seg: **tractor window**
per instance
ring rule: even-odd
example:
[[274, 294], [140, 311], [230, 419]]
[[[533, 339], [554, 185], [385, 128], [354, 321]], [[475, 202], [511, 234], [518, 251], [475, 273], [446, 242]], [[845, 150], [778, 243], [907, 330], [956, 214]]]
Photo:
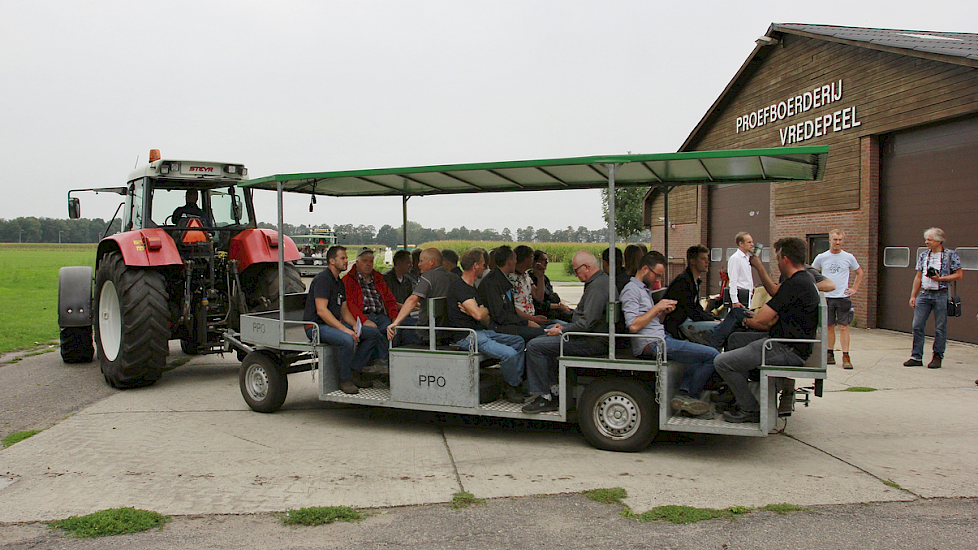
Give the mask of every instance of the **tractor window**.
[[250, 222], [247, 210], [241, 196], [235, 192], [233, 187], [226, 190], [217, 189], [210, 191], [210, 204], [211, 210], [214, 220], [214, 226], [221, 227], [232, 225], [248, 225]]
[[[159, 226], [170, 225], [175, 225], [176, 221], [172, 219], [172, 215], [177, 208], [184, 206], [187, 202], [187, 189], [168, 189], [156, 187], [153, 191], [152, 202], [152, 221]], [[196, 205], [202, 208], [206, 208], [208, 190], [198, 190], [199, 197]], [[206, 225], [208, 221], [200, 220]]]

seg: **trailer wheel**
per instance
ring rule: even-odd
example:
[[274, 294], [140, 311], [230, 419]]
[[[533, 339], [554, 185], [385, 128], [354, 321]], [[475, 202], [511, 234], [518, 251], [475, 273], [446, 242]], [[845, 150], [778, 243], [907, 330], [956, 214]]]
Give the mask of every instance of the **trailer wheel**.
[[60, 333], [61, 355], [64, 363], [88, 363], [92, 361], [95, 352], [92, 335], [92, 326], [85, 326], [83, 327], [69, 327], [61, 328]]
[[133, 388], [152, 384], [159, 379], [165, 367], [170, 336], [166, 284], [163, 274], [153, 270], [129, 268], [125, 264], [120, 253], [111, 251], [102, 258], [96, 277], [95, 308], [95, 343], [102, 373], [109, 384], [118, 388]]
[[619, 378], [608, 378], [594, 381], [585, 388], [578, 407], [579, 425], [586, 440], [593, 446], [599, 449], [612, 451], [633, 452], [639, 451], [647, 447], [658, 432], [658, 410], [654, 402], [652, 391], [644, 383], [634, 380]]
[[251, 409], [257, 412], [268, 413], [277, 411], [285, 401], [288, 390], [288, 381], [286, 372], [277, 358], [265, 352], [257, 351], [248, 354], [242, 363], [239, 375], [239, 382], [242, 395]]

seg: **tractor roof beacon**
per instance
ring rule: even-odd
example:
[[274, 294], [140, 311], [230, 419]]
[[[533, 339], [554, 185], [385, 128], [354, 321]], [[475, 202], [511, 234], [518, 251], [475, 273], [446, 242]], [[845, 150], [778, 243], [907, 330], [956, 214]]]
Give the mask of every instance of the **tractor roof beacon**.
[[240, 314], [278, 308], [280, 249], [283, 253], [285, 286], [288, 292], [301, 292], [304, 288], [293, 264], [301, 255], [289, 237], [279, 238], [277, 231], [257, 228], [251, 190], [240, 185], [248, 179], [246, 166], [234, 163], [164, 159], [156, 149], [150, 151], [150, 163], [131, 172], [123, 187], [75, 189], [68, 192], [69, 218], [81, 217], [80, 199], [72, 195], [82, 191], [117, 193], [125, 198], [111, 218], [121, 215], [122, 232], [102, 236], [97, 249], [96, 267], [63, 267], [59, 277], [59, 319], [63, 359], [67, 362], [88, 362], [96, 355], [108, 384], [121, 388], [144, 386], [157, 381], [166, 367], [170, 339], [179, 339], [185, 354], [224, 353], [222, 332], [238, 327]]

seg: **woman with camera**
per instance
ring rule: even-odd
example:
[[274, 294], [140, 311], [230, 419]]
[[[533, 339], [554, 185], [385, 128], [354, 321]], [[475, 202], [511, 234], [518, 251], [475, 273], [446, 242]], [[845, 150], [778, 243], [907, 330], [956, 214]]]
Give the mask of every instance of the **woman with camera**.
[[930, 314], [934, 312], [935, 335], [932, 358], [927, 368], [940, 368], [946, 345], [947, 335], [947, 308], [949, 293], [948, 283], [963, 278], [960, 259], [956, 251], [944, 249], [945, 236], [944, 231], [938, 228], [930, 228], [924, 232], [926, 250], [919, 255], [916, 266], [916, 272], [909, 304], [914, 309], [913, 326], [913, 346], [910, 360], [905, 361], [904, 366], [922, 366], [925, 324]]

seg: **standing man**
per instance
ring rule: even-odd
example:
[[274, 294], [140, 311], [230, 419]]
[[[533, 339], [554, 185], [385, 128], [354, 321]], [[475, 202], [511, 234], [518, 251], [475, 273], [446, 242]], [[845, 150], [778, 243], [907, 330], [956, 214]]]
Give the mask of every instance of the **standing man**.
[[760, 405], [750, 390], [748, 383], [748, 373], [761, 364], [763, 348], [767, 345], [766, 359], [769, 364], [800, 367], [811, 354], [813, 345], [809, 343], [768, 342], [769, 338], [814, 339], [818, 325], [819, 297], [814, 278], [804, 267], [807, 251], [806, 243], [799, 238], [784, 238], [777, 241], [774, 246], [779, 269], [786, 279], [780, 286], [776, 295], [752, 317], [745, 317], [741, 322], [746, 328], [768, 332], [768, 338], [759, 339], [743, 347], [719, 354], [714, 360], [715, 370], [728, 385], [735, 396], [736, 406], [734, 410], [724, 412], [723, 419], [730, 423], [759, 422]]
[[[462, 272], [462, 276], [452, 280], [447, 293], [448, 326], [475, 330], [478, 351], [488, 357], [500, 360], [500, 368], [505, 382], [504, 391], [505, 398], [512, 403], [523, 404], [526, 396], [521, 388], [525, 368], [524, 341], [521, 336], [510, 334], [501, 334], [491, 330], [487, 330], [482, 321], [488, 321], [488, 308], [479, 304], [474, 284], [484, 270], [485, 264], [481, 248], [472, 248], [463, 254], [460, 260]], [[457, 340], [456, 345], [461, 348], [472, 348], [471, 333], [458, 332], [453, 335]]]
[[749, 261], [754, 243], [751, 235], [745, 232], [741, 232], [736, 235], [737, 250], [728, 260], [727, 271], [729, 279], [729, 288], [731, 307], [749, 307], [754, 285]]
[[[358, 254], [354, 269], [350, 270], [343, 280], [347, 298], [348, 309], [354, 318], [360, 321], [362, 325], [377, 328], [385, 338], [386, 329], [399, 312], [397, 303], [381, 274], [374, 269], [374, 251], [364, 246]], [[378, 347], [378, 373], [387, 374], [389, 354], [388, 340], [384, 339]]]
[[[857, 293], [863, 278], [863, 271], [854, 256], [842, 249], [845, 232], [840, 229], [834, 229], [829, 232], [830, 249], [816, 256], [812, 264], [813, 268], [818, 269], [834, 283], [836, 289], [826, 294], [828, 331], [827, 338], [828, 349], [827, 364], [834, 364], [835, 325], [839, 326], [839, 336], [843, 357], [843, 369], [853, 369], [849, 353], [850, 340], [849, 325], [853, 319], [853, 310], [851, 297]], [[856, 276], [853, 285], [849, 287], [850, 271], [854, 271]]]
[[350, 312], [347, 303], [344, 284], [340, 279], [340, 274], [348, 268], [346, 250], [344, 246], [334, 245], [328, 250], [326, 256], [328, 267], [315, 276], [310, 284], [303, 319], [306, 323], [315, 323], [306, 325], [306, 334], [311, 341], [316, 330], [319, 334], [319, 341], [336, 347], [340, 373], [340, 389], [347, 394], [358, 394], [358, 387], [353, 378], [353, 372], [361, 373], [376, 351], [382, 338], [377, 328], [363, 325], [359, 333], [352, 328], [357, 321]]
[[916, 272], [909, 304], [914, 309], [913, 326], [913, 345], [911, 357], [903, 366], [922, 366], [925, 324], [930, 314], [934, 312], [935, 337], [933, 347], [933, 357], [927, 368], [940, 368], [946, 345], [948, 283], [962, 279], [963, 273], [959, 256], [955, 251], [944, 249], [945, 235], [942, 229], [934, 227], [924, 231], [926, 251], [921, 252], [916, 265]]
[[672, 408], [677, 412], [681, 411], [695, 417], [712, 418], [709, 404], [701, 399], [701, 395], [714, 370], [714, 359], [719, 353], [713, 347], [674, 338], [667, 333], [661, 319], [677, 307], [677, 301], [664, 298], [653, 304], [652, 297], [652, 287], [656, 281], [664, 277], [666, 258], [660, 252], [654, 251], [644, 255], [640, 261], [638, 270], [622, 290], [621, 301], [625, 321], [631, 333], [645, 335], [649, 338], [631, 338], [633, 354], [637, 357], [654, 359], [661, 345], [665, 344], [665, 357], [686, 365], [677, 393], [670, 402]]
[[[530, 340], [526, 348], [526, 363], [527, 377], [530, 393], [535, 393], [539, 396], [521, 409], [526, 413], [537, 413], [559, 410], [558, 360], [562, 332], [575, 332], [608, 333], [607, 309], [609, 298], [617, 298], [615, 294], [609, 295], [609, 277], [599, 266], [598, 261], [590, 251], [580, 250], [572, 257], [572, 270], [580, 281], [585, 283], [584, 291], [578, 307], [574, 310], [571, 323], [566, 325], [556, 324], [546, 330], [546, 335]], [[563, 347], [565, 355], [580, 356], [592, 356], [607, 352], [608, 340], [607, 336], [575, 337], [568, 340]]]

